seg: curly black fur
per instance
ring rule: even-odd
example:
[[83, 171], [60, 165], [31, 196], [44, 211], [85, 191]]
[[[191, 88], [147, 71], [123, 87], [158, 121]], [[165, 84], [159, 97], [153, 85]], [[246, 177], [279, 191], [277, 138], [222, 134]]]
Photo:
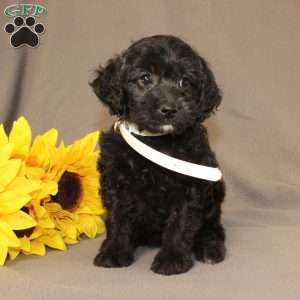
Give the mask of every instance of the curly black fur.
[[[218, 263], [225, 258], [225, 232], [220, 222], [221, 212], [221, 204], [225, 195], [224, 181], [211, 182], [182, 175], [163, 168], [145, 159], [129, 147], [119, 134], [111, 130], [102, 134], [100, 143], [101, 155], [99, 162], [99, 169], [101, 173], [101, 192], [104, 203], [108, 210], [107, 224], [107, 237], [94, 261], [95, 265], [107, 267], [121, 267], [130, 265], [134, 260], [135, 248], [142, 245], [162, 246], [155, 258], [151, 268], [155, 272], [166, 275], [182, 273], [190, 269], [193, 264], [192, 253], [198, 260], [209, 263]], [[139, 137], [143, 142], [164, 153], [180, 159], [213, 167], [218, 166], [215, 156], [209, 145], [206, 128], [201, 124], [220, 104], [221, 96], [213, 75], [204, 59], [197, 54], [191, 47], [178, 38], [171, 36], [153, 36], [140, 40], [129, 47], [124, 53], [109, 61], [105, 67], [99, 69], [97, 77], [91, 84], [96, 94], [110, 109], [111, 113], [137, 124], [140, 128], [156, 132], [167, 132], [168, 134], [157, 137]]]

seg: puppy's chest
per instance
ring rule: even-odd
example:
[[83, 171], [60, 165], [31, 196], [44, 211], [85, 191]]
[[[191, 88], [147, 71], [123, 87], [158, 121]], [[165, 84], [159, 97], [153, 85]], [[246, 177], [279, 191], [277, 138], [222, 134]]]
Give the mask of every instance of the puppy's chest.
[[[164, 168], [150, 161], [146, 158], [139, 154], [134, 150], [123, 140], [121, 136], [110, 132], [102, 137], [101, 146], [101, 153], [103, 165], [103, 171], [111, 172], [123, 180], [135, 190], [145, 193], [145, 196], [157, 192], [164, 194], [169, 194], [173, 191], [180, 190], [181, 186], [185, 186], [189, 181], [190, 177], [182, 175]], [[174, 138], [159, 140], [158, 138], [141, 140], [151, 147], [163, 153], [179, 159], [196, 163], [200, 163], [207, 159], [207, 153], [201, 153], [195, 143], [190, 143], [174, 140]]]
[[[156, 216], [167, 217], [173, 206], [179, 204], [187, 199], [197, 199], [200, 197], [195, 197], [195, 188], [199, 194], [207, 186], [197, 179], [168, 170], [148, 160], [136, 152], [119, 136], [110, 134], [102, 136], [101, 145], [101, 159], [100, 170], [102, 173], [103, 182], [108, 182], [107, 187], [117, 189], [121, 192], [122, 200], [127, 201], [129, 206], [135, 207], [134, 211], [138, 212], [139, 216], [147, 217], [151, 216], [151, 221]], [[193, 155], [192, 150], [188, 152], [184, 146], [176, 148], [172, 145], [165, 143], [156, 148], [157, 145], [149, 145], [164, 153], [176, 157], [180, 159], [193, 161]]]
[[[168, 170], [156, 163], [152, 162], [146, 158], [134, 151], [128, 144], [123, 147], [126, 149], [120, 159], [124, 159], [127, 166], [127, 170], [136, 181], [141, 185], [160, 187], [162, 192], [167, 188], [163, 186], [174, 187], [180, 183], [182, 176], [172, 171]], [[158, 148], [150, 144], [153, 148], [164, 154], [181, 159], [185, 159], [188, 155], [188, 151], [182, 147], [182, 148], [178, 146], [176, 150], [174, 146], [168, 145], [160, 145]]]
[[170, 188], [174, 190], [179, 183], [178, 178], [174, 172], [169, 171], [158, 165], [148, 160], [140, 155], [136, 153], [131, 153], [128, 157], [128, 162], [127, 160], [128, 168], [128, 172], [130, 172], [130, 177], [134, 180], [137, 187], [143, 192], [147, 194], [151, 194], [158, 191], [162, 194], [170, 192]]
[[[123, 180], [126, 181], [137, 190], [147, 191], [150, 186], [153, 191], [159, 189], [162, 194], [167, 188], [175, 188], [178, 184], [178, 177], [174, 172], [166, 170], [166, 169], [150, 161], [146, 158], [139, 154], [134, 150], [123, 140], [121, 136], [113, 134], [109, 134], [102, 137], [101, 146], [101, 159], [103, 167], [103, 172], [109, 172], [115, 174], [122, 175]], [[169, 143], [166, 143], [162, 145], [154, 145], [146, 141], [146, 144], [161, 152], [171, 156], [178, 157], [184, 150], [178, 147], [177, 155], [174, 150], [174, 146]]]

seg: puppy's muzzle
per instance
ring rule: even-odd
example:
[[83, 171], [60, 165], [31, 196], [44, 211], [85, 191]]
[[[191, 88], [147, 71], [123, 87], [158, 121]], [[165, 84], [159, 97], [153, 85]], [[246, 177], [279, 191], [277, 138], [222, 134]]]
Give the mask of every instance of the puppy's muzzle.
[[164, 105], [160, 107], [159, 112], [162, 116], [168, 119], [173, 119], [176, 114], [178, 110], [173, 104], [173, 106], [169, 105]]
[[172, 119], [174, 118], [179, 109], [177, 103], [177, 99], [181, 96], [178, 92], [174, 87], [170, 87], [158, 86], [152, 90], [152, 94], [156, 99], [157, 97], [159, 105], [158, 110], [158, 112], [163, 118]]

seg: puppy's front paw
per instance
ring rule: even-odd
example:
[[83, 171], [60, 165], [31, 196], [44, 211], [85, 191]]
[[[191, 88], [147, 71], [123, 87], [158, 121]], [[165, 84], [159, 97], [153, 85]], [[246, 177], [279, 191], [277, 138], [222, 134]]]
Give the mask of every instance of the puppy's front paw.
[[226, 249], [223, 241], [211, 241], [209, 242], [205, 242], [204, 244], [200, 245], [195, 248], [195, 255], [196, 259], [205, 263], [212, 264], [216, 264], [221, 262], [225, 259]]
[[179, 252], [173, 251], [165, 251], [161, 250], [156, 256], [152, 264], [151, 269], [151, 270], [155, 272], [164, 275], [169, 275], [178, 274], [186, 272], [193, 266], [193, 262], [190, 256]]
[[133, 253], [129, 251], [117, 251], [113, 249], [108, 248], [104, 250], [103, 250], [95, 257], [94, 261], [94, 265], [108, 268], [119, 267], [125, 267], [130, 265], [133, 263], [134, 259]]

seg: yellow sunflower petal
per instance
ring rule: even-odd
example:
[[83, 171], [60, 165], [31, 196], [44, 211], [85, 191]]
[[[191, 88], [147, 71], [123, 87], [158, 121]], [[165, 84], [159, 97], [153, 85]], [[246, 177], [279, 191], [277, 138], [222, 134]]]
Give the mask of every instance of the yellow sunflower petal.
[[2, 164], [2, 163], [7, 161], [11, 156], [12, 150], [13, 148], [11, 144], [8, 144], [0, 146], [0, 164]]
[[45, 196], [48, 195], [46, 196], [52, 195], [56, 195], [58, 191], [58, 186], [57, 182], [53, 181], [44, 181], [43, 184], [42, 190]]
[[15, 178], [18, 173], [21, 166], [21, 160], [19, 159], [10, 159], [6, 161], [2, 163], [1, 162], [0, 169], [1, 173], [3, 172], [6, 176], [5, 176], [1, 174], [1, 183], [6, 177], [10, 178], [8, 179], [9, 183], [13, 178]]
[[105, 224], [102, 218], [95, 216], [95, 218], [94, 216], [97, 227], [97, 234], [102, 234], [104, 233], [106, 229]]
[[29, 202], [31, 198], [30, 196], [25, 194], [21, 194], [20, 192], [14, 191], [9, 191], [5, 192], [0, 193], [0, 214], [10, 214], [15, 212], [19, 210]]
[[98, 130], [87, 135], [82, 141], [83, 152], [88, 154], [94, 151], [99, 139], [99, 134]]
[[39, 241], [43, 242], [46, 245], [52, 248], [58, 249], [61, 250], [66, 250], [66, 246], [61, 236], [57, 231], [53, 230], [50, 233], [50, 231], [39, 238]]
[[2, 216], [1, 219], [7, 223], [13, 230], [21, 230], [31, 228], [37, 225], [37, 222], [30, 216], [26, 213], [22, 211], [17, 211], [17, 212], [7, 215]]
[[77, 238], [77, 232], [76, 228], [71, 222], [61, 221], [58, 225], [59, 229], [62, 231], [65, 236], [73, 240], [76, 240]]
[[78, 224], [78, 228], [80, 233], [84, 233], [90, 238], [95, 238], [95, 237], [97, 233], [97, 226], [96, 222], [91, 216], [85, 215], [80, 215], [79, 217]]
[[30, 202], [33, 208], [33, 211], [36, 216], [38, 219], [44, 217], [46, 214], [47, 216], [47, 212], [45, 208], [46, 207], [41, 206], [40, 204], [40, 200], [38, 199], [34, 199]]
[[62, 208], [60, 204], [52, 202], [48, 203], [46, 205], [47, 212], [48, 210], [50, 213], [54, 213], [62, 211]]
[[85, 205], [83, 205], [79, 207], [76, 211], [77, 214], [92, 214], [93, 212], [93, 210], [89, 207]]
[[31, 129], [27, 121], [24, 117], [20, 117], [18, 120], [13, 123], [13, 126], [11, 131], [9, 135], [9, 142], [13, 144], [14, 145], [13, 154], [12, 152], [13, 157], [25, 158], [28, 155], [31, 142]]
[[7, 255], [8, 251], [8, 247], [0, 244], [0, 266], [3, 266], [6, 260]]
[[58, 134], [57, 130], [55, 129], [51, 129], [44, 134], [36, 137], [32, 145], [29, 156], [27, 161], [29, 165], [34, 166], [40, 166], [45, 167], [49, 166], [51, 158], [51, 154], [52, 154], [51, 148], [55, 146], [57, 140]]
[[39, 231], [34, 231], [33, 234], [37, 234], [41, 232], [42, 230], [42, 228], [54, 228], [55, 226], [54, 222], [52, 221], [48, 212], [44, 206], [41, 206], [38, 202], [40, 201], [38, 200], [35, 200], [31, 201], [31, 203], [32, 207], [31, 212], [35, 217], [38, 223]]
[[39, 219], [38, 222], [38, 223], [41, 228], [49, 228], [47, 229], [55, 228], [55, 225], [53, 221], [51, 220], [50, 216], [46, 215], [44, 215], [44, 217]]
[[94, 151], [98, 141], [99, 137], [99, 132], [97, 131], [92, 133], [91, 133], [67, 147], [67, 155], [66, 164], [73, 165], [71, 164], [77, 163], [81, 164], [79, 163], [83, 160], [84, 162], [90, 154]]
[[26, 173], [27, 178], [32, 179], [41, 179], [45, 173], [45, 172], [42, 168], [38, 167], [33, 167], [27, 166], [25, 175]]
[[15, 260], [18, 255], [20, 254], [21, 250], [20, 248], [9, 248], [8, 251], [9, 256], [11, 260]]
[[41, 242], [37, 240], [32, 240], [30, 244], [30, 251], [24, 251], [25, 256], [26, 255], [33, 254], [41, 256], [45, 256], [46, 252], [46, 250], [45, 245]]
[[36, 226], [33, 232], [30, 236], [31, 241], [32, 240], [36, 239], [42, 235], [43, 234], [43, 230], [37, 226], [37, 228]]
[[[38, 200], [38, 202], [42, 201], [40, 200], [46, 200], [51, 198], [48, 198], [52, 195], [56, 195], [58, 190], [58, 186], [57, 182], [51, 181], [42, 181], [41, 188], [31, 194], [33, 200]], [[39, 206], [39, 202], [38, 204]]]
[[30, 251], [31, 247], [30, 243], [30, 239], [26, 237], [21, 238], [19, 239], [21, 243], [21, 247], [20, 248], [24, 251]]
[[9, 160], [4, 163], [0, 165], [0, 191], [4, 191], [3, 190], [10, 182], [12, 182], [18, 173], [21, 165], [21, 161], [17, 159], [11, 159], [13, 160]]
[[17, 256], [22, 252], [20, 251], [30, 251], [31, 245], [30, 247], [30, 242], [29, 238], [25, 237], [19, 239], [21, 244], [21, 246], [17, 248], [9, 248], [8, 251], [9, 256], [11, 260], [15, 260]]
[[52, 128], [42, 135], [42, 136], [46, 141], [47, 139], [48, 144], [54, 146], [56, 145], [58, 136], [58, 131], [56, 129]]
[[72, 239], [66, 236], [63, 238], [65, 243], [67, 244], [74, 245], [72, 244], [77, 244], [79, 241], [76, 239]]
[[6, 191], [16, 191], [21, 192], [24, 194], [28, 194], [41, 188], [41, 181], [37, 180], [30, 180], [23, 177], [17, 177], [7, 186]]
[[81, 155], [80, 147], [76, 147], [77, 145], [75, 144], [70, 146], [67, 149], [67, 153], [65, 161], [66, 166], [67, 165], [71, 165], [75, 163], [75, 162], [80, 160], [80, 153]]
[[20, 247], [21, 244], [17, 237], [8, 224], [7, 224], [1, 220], [0, 221], [0, 245], [6, 246], [9, 247]]

